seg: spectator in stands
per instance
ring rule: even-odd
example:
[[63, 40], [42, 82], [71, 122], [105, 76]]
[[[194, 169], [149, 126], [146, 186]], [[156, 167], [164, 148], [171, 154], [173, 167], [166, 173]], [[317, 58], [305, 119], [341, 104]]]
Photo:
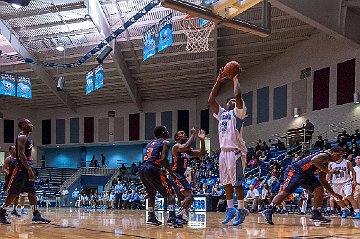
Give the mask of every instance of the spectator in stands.
[[352, 144], [348, 152], [348, 154], [352, 154], [353, 157], [359, 156], [360, 154], [360, 149], [356, 143]]
[[354, 141], [359, 141], [360, 139], [360, 134], [359, 129], [356, 129], [354, 133], [355, 134], [352, 134], [351, 138], [354, 139], [356, 140]]
[[68, 199], [68, 195], [69, 193], [67, 189], [68, 188], [64, 188], [61, 193], [63, 200], [63, 206], [67, 206]]
[[252, 204], [252, 209], [249, 211], [252, 213], [254, 213], [256, 210], [259, 203], [260, 195], [258, 190], [254, 188], [254, 185], [250, 185], [250, 189], [249, 189], [245, 198], [244, 199], [245, 204], [245, 208], [248, 208], [248, 203], [251, 202]]
[[208, 185], [204, 184], [203, 185], [202, 189], [201, 189], [199, 194], [206, 195], [210, 194], [211, 193], [209, 188]]
[[122, 176], [123, 178], [125, 174], [127, 171], [128, 171], [124, 164], [123, 163], [120, 169], [120, 172]]
[[75, 206], [75, 203], [79, 200], [80, 194], [80, 193], [76, 187], [75, 189], [72, 193], [72, 198]]
[[248, 166], [250, 169], [257, 168], [259, 166], [259, 162], [256, 156], [255, 156], [249, 161]]
[[325, 138], [324, 141], [324, 146], [322, 148], [323, 151], [330, 149], [331, 149], [331, 144], [327, 141], [329, 140]]
[[315, 143], [313, 147], [315, 149], [322, 149], [324, 145], [324, 140], [323, 140], [321, 135], [317, 137], [319, 138], [318, 139]]
[[115, 191], [111, 191], [111, 192], [108, 197], [108, 207], [112, 209], [116, 208], [115, 207], [115, 202], [114, 204], [115, 200]]
[[268, 156], [266, 152], [267, 151], [261, 151], [261, 156], [259, 158], [260, 163], [268, 162]]
[[123, 205], [122, 206], [123, 209], [127, 209], [129, 204], [129, 201], [130, 197], [129, 199], [130, 193], [127, 191], [125, 191], [122, 196]]
[[265, 151], [268, 152], [269, 151], [269, 147], [266, 142], [267, 141], [263, 141], [263, 143], [261, 147], [261, 151]]
[[277, 150], [282, 151], [280, 150], [285, 150], [286, 148], [284, 142], [282, 142], [279, 138], [278, 141], [276, 145]]
[[312, 138], [312, 134], [314, 133], [314, 127], [313, 123], [311, 123], [309, 119], [307, 119], [305, 125], [304, 123], [303, 128], [305, 132], [305, 142], [309, 142]]
[[106, 168], [106, 159], [104, 155], [102, 153], [101, 156], [102, 167]]
[[139, 209], [140, 199], [139, 195], [138, 194], [135, 190], [132, 190], [130, 195], [129, 198], [130, 208], [133, 209]]
[[346, 139], [345, 137], [341, 137], [337, 139], [339, 140], [338, 145], [338, 146], [342, 147], [345, 151], [346, 152], [347, 152], [349, 148], [347, 144]]
[[131, 166], [131, 172], [133, 175], [137, 175], [136, 174], [138, 170], [138, 169], [136, 165], [134, 161]]
[[249, 175], [246, 179], [245, 184], [245, 188], [250, 188], [250, 185], [252, 185], [254, 180], [253, 177], [253, 175]]
[[55, 203], [56, 201], [55, 207], [61, 207], [61, 191], [59, 191], [61, 190], [57, 191], [55, 195], [55, 201], [56, 199]]
[[351, 136], [348, 134], [346, 130], [343, 130], [342, 133], [338, 134], [338, 141], [339, 143], [341, 138], [342, 138], [344, 142], [349, 142], [351, 140]]
[[219, 196], [223, 196], [224, 194], [224, 190], [221, 188], [220, 187], [218, 182], [217, 181], [213, 187], [212, 194], [212, 195]]
[[256, 177], [254, 183], [253, 181], [253, 185], [255, 189], [259, 188], [262, 182], [260, 178], [261, 177]]
[[95, 155], [93, 155], [91, 161], [90, 160], [90, 165], [88, 166], [92, 167], [95, 167], [95, 161], [97, 161]]
[[256, 153], [258, 151], [261, 150], [262, 145], [261, 147], [261, 141], [260, 138], [256, 145], [254, 150], [255, 150]]

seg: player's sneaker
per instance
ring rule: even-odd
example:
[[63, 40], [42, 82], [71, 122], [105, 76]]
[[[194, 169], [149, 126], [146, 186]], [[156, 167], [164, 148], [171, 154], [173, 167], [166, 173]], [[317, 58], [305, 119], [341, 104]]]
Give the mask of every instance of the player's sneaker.
[[348, 218], [346, 217], [350, 214], [350, 210], [348, 209], [344, 209], [346, 210], [342, 210], [341, 218]]
[[24, 209], [26, 208], [22, 208], [21, 210], [21, 214], [25, 215], [28, 214], [26, 210]]
[[0, 211], [0, 223], [5, 224], [10, 224], [12, 223], [7, 220], [6, 215], [7, 214], [5, 209], [1, 208]]
[[236, 216], [237, 212], [238, 211], [234, 208], [228, 208], [226, 211], [226, 215], [224, 221], [223, 219], [222, 224], [225, 224], [229, 222]]
[[274, 224], [272, 220], [273, 213], [273, 209], [270, 208], [265, 210], [262, 213], [262, 214], [266, 222], [271, 225], [275, 225]]
[[183, 226], [176, 217], [169, 217], [167, 221], [167, 225], [171, 228], [183, 228]]
[[322, 216], [321, 212], [317, 210], [312, 210], [311, 212], [311, 216], [310, 218], [311, 220], [316, 222], [327, 223], [331, 222], [331, 219], [326, 218]]
[[32, 223], [42, 223], [47, 224], [51, 222], [52, 221], [44, 218], [43, 219], [39, 211], [37, 209], [33, 214]]
[[146, 223], [150, 225], [158, 226], [162, 225], [162, 222], [158, 220], [155, 214], [151, 215], [150, 214]]
[[351, 218], [353, 219], [360, 219], [360, 212], [356, 212], [354, 217]]
[[236, 226], [243, 223], [245, 219], [246, 216], [249, 215], [249, 211], [246, 209], [239, 209], [237, 212], [236, 216], [233, 222], [233, 225]]
[[188, 221], [186, 220], [180, 215], [181, 216], [176, 216], [177, 221], [184, 225], [188, 224]]
[[11, 215], [18, 217], [20, 217], [22, 216], [18, 214], [17, 210], [13, 209], [15, 210], [11, 211]]

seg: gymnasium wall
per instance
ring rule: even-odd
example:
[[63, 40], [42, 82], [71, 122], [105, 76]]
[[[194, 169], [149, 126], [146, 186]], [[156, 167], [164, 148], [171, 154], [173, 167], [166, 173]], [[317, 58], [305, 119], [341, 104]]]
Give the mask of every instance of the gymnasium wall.
[[[338, 71], [337, 70], [337, 64], [350, 60], [355, 58], [356, 63], [355, 72], [355, 91], [360, 92], [360, 49], [352, 45], [348, 42], [335, 39], [321, 33], [315, 35], [309, 40], [298, 44], [290, 48], [283, 54], [275, 58], [270, 59], [258, 66], [245, 71], [242, 75], [240, 79], [243, 95], [252, 92], [252, 120], [251, 125], [245, 127], [244, 132], [244, 137], [248, 146], [253, 146], [258, 139], [262, 139], [266, 140], [270, 138], [275, 134], [284, 134], [288, 128], [292, 128], [301, 127], [308, 118], [315, 126], [315, 136], [328, 130], [329, 124], [360, 119], [360, 104], [347, 103], [338, 105], [345, 98], [343, 95], [347, 90], [350, 95], [347, 99], [352, 101], [353, 93], [351, 84], [347, 82], [348, 86], [340, 87], [337, 84]], [[320, 89], [313, 89], [314, 84], [314, 72], [328, 67], [330, 67], [328, 93], [322, 89], [327, 89], [326, 82], [320, 82]], [[229, 85], [220, 94], [220, 102], [225, 103], [226, 99], [233, 94], [231, 86]], [[300, 71], [310, 66], [312, 70], [311, 76], [304, 80], [300, 80]], [[321, 94], [321, 98], [327, 97], [318, 107], [313, 101], [313, 90], [316, 97]], [[303, 113], [298, 119], [293, 117], [293, 107], [299, 107]], [[212, 135], [212, 147], [218, 147], [218, 142], [216, 133]], [[259, 97], [259, 89], [263, 89], [269, 86], [269, 96], [264, 98], [264, 93], [260, 90], [261, 95]], [[338, 134], [329, 132], [326, 136], [331, 140]], [[283, 102], [284, 98], [282, 95], [285, 91], [287, 95], [287, 101]], [[321, 108], [328, 103], [328, 108], [324, 108], [319, 110], [312, 110], [315, 108]], [[354, 128], [360, 128], [360, 123], [354, 122]], [[279, 106], [281, 108], [286, 107], [286, 111], [278, 110]], [[217, 124], [214, 120], [209, 124]], [[287, 89], [281, 89], [285, 84]], [[274, 91], [278, 96], [274, 98]], [[343, 125], [349, 127], [350, 123]], [[269, 107], [269, 111], [264, 105]], [[348, 127], [348, 131], [352, 130]]]

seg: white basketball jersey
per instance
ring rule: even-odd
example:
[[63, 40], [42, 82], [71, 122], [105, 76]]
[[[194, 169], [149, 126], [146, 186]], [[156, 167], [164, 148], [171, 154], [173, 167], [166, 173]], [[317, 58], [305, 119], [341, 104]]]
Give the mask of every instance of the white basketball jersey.
[[220, 107], [218, 115], [214, 114], [214, 116], [219, 122], [218, 126], [219, 138], [220, 148], [225, 149], [223, 148], [235, 149], [235, 148], [239, 149], [244, 153], [246, 153], [246, 148], [245, 143], [242, 136], [243, 124], [246, 113], [246, 108], [244, 104], [243, 109], [224, 110], [226, 109]]
[[331, 174], [330, 177], [330, 182], [333, 184], [342, 184], [351, 181], [352, 178], [348, 167], [348, 161], [345, 159], [342, 160], [342, 161], [338, 163], [336, 162], [330, 162], [329, 165], [331, 169], [332, 170], [336, 171], [340, 171], [340, 173], [336, 175], [335, 174]]

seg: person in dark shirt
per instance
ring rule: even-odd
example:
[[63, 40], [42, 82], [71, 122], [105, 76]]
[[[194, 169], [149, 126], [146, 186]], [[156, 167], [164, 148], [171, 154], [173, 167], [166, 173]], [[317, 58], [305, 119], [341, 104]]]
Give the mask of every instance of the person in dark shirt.
[[307, 119], [305, 125], [304, 123], [303, 128], [305, 131], [305, 142], [309, 142], [312, 138], [312, 134], [314, 133], [314, 127], [313, 123], [311, 123], [309, 119]]
[[341, 132], [338, 136], [338, 140], [340, 143], [340, 139], [343, 138], [345, 142], [347, 142], [351, 140], [351, 136], [348, 134], [346, 130], [343, 130], [342, 133]]
[[106, 159], [104, 155], [102, 153], [101, 156], [102, 167], [106, 167]]
[[356, 129], [354, 133], [353, 135], [352, 133], [351, 139], [355, 139], [356, 141], [360, 140], [360, 134], [359, 129]]
[[314, 147], [316, 149], [321, 149], [324, 145], [324, 139], [323, 141], [321, 134], [319, 137], [318, 135], [318, 140], [315, 142]]
[[[318, 221], [325, 223], [329, 223], [331, 220], [323, 217], [320, 212], [323, 202], [324, 188], [337, 199], [342, 200], [342, 196], [334, 192], [326, 179], [326, 174], [338, 174], [341, 172], [337, 171], [329, 170], [325, 164], [328, 162], [334, 162], [340, 159], [344, 156], [345, 152], [343, 148], [336, 146], [331, 149], [329, 153], [319, 153], [308, 156], [295, 162], [287, 168], [284, 177], [285, 181], [282, 190], [272, 201], [269, 209], [263, 211], [263, 215], [267, 223], [273, 225], [272, 216], [278, 206], [291, 194], [300, 186], [314, 193], [314, 206], [311, 215], [311, 220]], [[319, 171], [319, 179], [314, 175], [315, 171]]]

